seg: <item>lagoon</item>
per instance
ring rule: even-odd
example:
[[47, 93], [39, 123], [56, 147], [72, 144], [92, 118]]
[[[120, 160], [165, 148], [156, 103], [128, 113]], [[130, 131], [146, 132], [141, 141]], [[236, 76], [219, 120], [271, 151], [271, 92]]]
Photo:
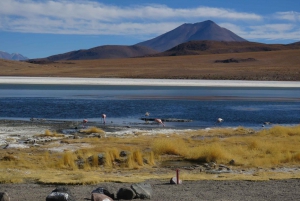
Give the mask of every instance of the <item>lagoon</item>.
[[[271, 122], [271, 125], [295, 125], [300, 123], [300, 87], [286, 87], [278, 86], [266, 87], [267, 85], [261, 87], [253, 86], [195, 86], [191, 86], [179, 85], [181, 86], [167, 85], [159, 86], [150, 84], [146, 85], [120, 85], [71, 84], [63, 84], [45, 83], [41, 84], [25, 83], [2, 83], [0, 86], [0, 119], [23, 119], [28, 120], [33, 117], [54, 120], [74, 120], [79, 122], [83, 119], [101, 123], [101, 113], [106, 113], [108, 124], [125, 126], [156, 127], [159, 125], [145, 122], [139, 119], [144, 117], [145, 112], [149, 112], [151, 118], [168, 118], [189, 119], [193, 122], [166, 122], [166, 128], [204, 128], [216, 126], [229, 127], [235, 127], [240, 126], [256, 128], [261, 128], [264, 122]], [[217, 118], [222, 117], [225, 121], [220, 125], [215, 124]]]

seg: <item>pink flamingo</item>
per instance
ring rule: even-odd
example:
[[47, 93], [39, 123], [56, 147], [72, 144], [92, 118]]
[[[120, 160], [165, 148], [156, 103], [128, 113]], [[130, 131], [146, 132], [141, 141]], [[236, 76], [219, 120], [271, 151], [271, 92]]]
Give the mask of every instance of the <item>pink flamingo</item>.
[[161, 119], [155, 119], [155, 122], [159, 123], [157, 124], [162, 124], [164, 128], [164, 126], [165, 126]]
[[106, 114], [102, 114], [102, 118], [104, 125], [106, 123], [105, 118], [106, 120]]
[[88, 120], [86, 119], [84, 119], [82, 123], [82, 127], [85, 128], [86, 123], [87, 125]]

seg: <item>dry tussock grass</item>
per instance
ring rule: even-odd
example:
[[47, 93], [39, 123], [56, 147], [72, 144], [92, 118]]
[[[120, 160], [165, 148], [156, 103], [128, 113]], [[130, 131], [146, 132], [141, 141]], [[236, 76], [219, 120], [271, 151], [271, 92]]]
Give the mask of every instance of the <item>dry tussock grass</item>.
[[[235, 168], [257, 168], [255, 167], [267, 168], [281, 166], [289, 166], [298, 165], [300, 161], [300, 126], [292, 127], [282, 127], [276, 126], [272, 128], [262, 130], [254, 134], [249, 134], [248, 130], [244, 128], [233, 129], [218, 129], [203, 133], [203, 130], [179, 135], [137, 136], [130, 138], [118, 138], [114, 137], [102, 138], [67, 139], [70, 144], [89, 143], [90, 147], [79, 149], [75, 151], [66, 151], [61, 153], [42, 150], [44, 147], [36, 147], [20, 151], [16, 150], [9, 152], [5, 150], [0, 150], [0, 170], [3, 174], [0, 178], [0, 182], [19, 182], [31, 179], [37, 180], [42, 183], [54, 183], [60, 181], [70, 184], [76, 184], [97, 183], [104, 180], [109, 181], [125, 181], [126, 178], [115, 176], [116, 171], [128, 172], [133, 171], [141, 177], [152, 171], [152, 165], [160, 165], [160, 160], [171, 159], [163, 156], [177, 156], [184, 160], [192, 160], [201, 163], [214, 161], [218, 163], [227, 164], [231, 159], [235, 159]], [[15, 169], [20, 172], [28, 171], [30, 173], [24, 174], [13, 174], [3, 171], [6, 169]], [[88, 175], [88, 172], [110, 175], [110, 180], [102, 175], [97, 178]], [[99, 164], [98, 156], [101, 152], [105, 155], [105, 160], [103, 165]], [[120, 157], [120, 151], [125, 151], [129, 154], [125, 159]], [[191, 176], [194, 178], [210, 178], [208, 175], [202, 175]], [[266, 178], [271, 175], [253, 175], [256, 177], [261, 177]], [[79, 167], [78, 161], [83, 161], [83, 166]], [[218, 179], [228, 179], [229, 176], [223, 176]], [[150, 174], [148, 178], [153, 178], [156, 176]], [[55, 171], [57, 175], [49, 175]], [[13, 178], [20, 175], [20, 179]], [[231, 178], [237, 178], [232, 175]], [[286, 178], [285, 174], [282, 178]]]
[[55, 132], [51, 132], [50, 130], [45, 130], [45, 132], [46, 133], [37, 135], [35, 136], [44, 137], [65, 137], [65, 135], [63, 134], [59, 134]]
[[80, 132], [88, 134], [95, 133], [104, 134], [105, 132], [101, 129], [96, 127], [92, 127], [84, 130], [81, 130]]

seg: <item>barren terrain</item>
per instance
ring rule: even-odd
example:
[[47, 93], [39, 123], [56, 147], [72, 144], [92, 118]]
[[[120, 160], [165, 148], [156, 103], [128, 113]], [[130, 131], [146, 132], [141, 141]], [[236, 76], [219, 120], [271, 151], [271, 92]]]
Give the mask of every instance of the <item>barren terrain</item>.
[[[97, 78], [156, 78], [160, 79], [164, 78], [181, 79], [201, 79], [224, 80], [266, 80], [289, 81], [300, 81], [300, 71], [299, 67], [300, 61], [300, 50], [283, 50], [285, 51], [256, 52], [221, 54], [198, 55], [188, 56], [150, 57], [138, 58], [89, 60], [73, 61], [69, 60], [45, 64], [35, 64], [24, 62], [20, 62], [0, 60], [0, 76], [13, 76], [70, 77]], [[218, 60], [227, 60], [232, 58], [239, 60], [246, 60], [251, 57], [253, 59], [247, 62], [229, 63], [225, 63], [215, 62]]]

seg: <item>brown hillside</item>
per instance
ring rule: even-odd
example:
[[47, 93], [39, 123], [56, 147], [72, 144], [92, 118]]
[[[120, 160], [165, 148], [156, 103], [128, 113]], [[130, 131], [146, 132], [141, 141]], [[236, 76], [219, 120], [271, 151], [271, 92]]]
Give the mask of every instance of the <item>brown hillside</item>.
[[[124, 78], [165, 78], [188, 79], [220, 79], [243, 80], [289, 80], [300, 81], [300, 49], [287, 50], [260, 52], [230, 53], [226, 54], [214, 54], [186, 56], [168, 57], [153, 57], [137, 58], [115, 59], [88, 60], [70, 61], [62, 61], [49, 64], [34, 64], [23, 62], [16, 62], [4, 60], [0, 60], [0, 76], [41, 76], [64, 77], [79, 77]], [[250, 62], [224, 63], [215, 62], [218, 60], [225, 60], [233, 58], [238, 60], [250, 58], [254, 59]]]
[[272, 51], [284, 50], [293, 49], [300, 49], [300, 45], [296, 43], [291, 44], [287, 45], [279, 44], [267, 44], [252, 42], [238, 42], [230, 41], [232, 42], [224, 41], [209, 41], [192, 41], [181, 44], [167, 51], [153, 55], [151, 56], [168, 56], [191, 55], [214, 54], [236, 53], [249, 52]]
[[108, 59], [123, 58], [136, 57], [150, 54], [154, 54], [158, 52], [154, 50], [147, 47], [135, 45], [131, 46], [113, 45], [106, 45], [104, 46], [100, 46], [85, 50], [81, 50], [73, 51], [61, 54], [55, 55], [46, 58], [36, 59], [32, 59], [28, 61], [31, 63], [50, 63], [54, 61], [67, 60], [82, 60], [103, 59]]

